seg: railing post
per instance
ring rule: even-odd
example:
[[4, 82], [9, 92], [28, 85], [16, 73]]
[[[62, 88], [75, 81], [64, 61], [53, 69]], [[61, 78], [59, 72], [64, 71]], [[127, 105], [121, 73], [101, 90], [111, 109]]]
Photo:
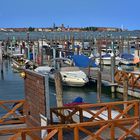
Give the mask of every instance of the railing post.
[[112, 119], [111, 110], [111, 106], [110, 105], [106, 108], [108, 108], [108, 120], [111, 120]]
[[58, 131], [58, 140], [63, 140], [63, 133], [62, 128], [59, 128]]
[[111, 125], [110, 132], [110, 140], [115, 140], [115, 131], [114, 120]]
[[75, 127], [74, 130], [74, 140], [79, 140], [79, 132], [78, 127]]
[[79, 108], [79, 111], [80, 123], [83, 122], [83, 109], [81, 108]]
[[131, 73], [132, 79], [132, 90], [134, 90], [134, 74]]
[[22, 140], [26, 140], [26, 133], [24, 132], [22, 132], [21, 135]]
[[140, 102], [135, 102], [135, 104], [134, 113], [135, 117], [140, 117], [139, 114], [140, 116], [139, 110], [140, 112]]
[[[123, 96], [123, 100], [126, 101], [128, 100], [128, 80], [125, 76], [124, 81], [123, 89], [124, 88]], [[124, 105], [124, 109], [125, 109], [127, 105], [125, 103]]]

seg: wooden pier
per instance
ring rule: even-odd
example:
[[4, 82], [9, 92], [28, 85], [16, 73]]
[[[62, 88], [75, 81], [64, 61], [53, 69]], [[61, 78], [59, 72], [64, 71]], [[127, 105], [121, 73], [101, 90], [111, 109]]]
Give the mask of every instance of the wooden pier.
[[[115, 86], [117, 92], [123, 93], [124, 87], [124, 80], [127, 79], [128, 83], [128, 95], [138, 98], [140, 98], [140, 72], [135, 71], [131, 72], [121, 71], [123, 70], [117, 70], [116, 68], [114, 76], [114, 82], [112, 83], [111, 79], [112, 79], [111, 75], [111, 71], [107, 70], [108, 69], [103, 69], [103, 71], [101, 71], [101, 79], [102, 83], [106, 85], [107, 86]], [[97, 81], [98, 79], [98, 70], [92, 70], [91, 68], [89, 73], [89, 69], [81, 69], [88, 75], [89, 75], [92, 81]]]
[[[132, 137], [138, 140], [140, 139], [140, 130], [139, 126], [140, 122], [140, 111], [139, 109], [140, 103], [138, 100], [126, 101], [92, 104], [86, 104], [74, 106], [68, 106], [56, 108], [48, 108], [49, 104], [47, 103], [49, 99], [46, 87], [45, 78], [44, 76], [28, 70], [25, 74], [25, 100], [0, 101], [0, 109], [4, 110], [0, 118], [0, 123], [1, 127], [0, 132], [0, 138], [3, 138], [3, 136], [8, 136], [8, 140], [16, 140], [20, 139], [25, 140], [42, 140], [40, 139], [47, 140], [53, 139], [64, 140], [89, 140], [93, 139], [94, 140], [116, 140], [114, 139], [123, 140], [127, 138]], [[16, 128], [12, 127], [11, 129], [5, 126], [11, 124], [23, 124], [25, 127]], [[106, 117], [104, 118], [103, 112], [106, 112]]]

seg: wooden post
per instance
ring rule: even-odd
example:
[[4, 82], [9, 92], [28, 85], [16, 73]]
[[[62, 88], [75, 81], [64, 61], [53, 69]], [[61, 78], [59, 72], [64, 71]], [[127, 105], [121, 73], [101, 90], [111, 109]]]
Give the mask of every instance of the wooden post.
[[51, 123], [50, 122], [50, 102], [49, 89], [49, 74], [46, 74], [45, 77], [45, 90], [46, 104], [46, 110], [47, 124]]
[[27, 32], [27, 57], [30, 61], [30, 49], [29, 40], [30, 42], [29, 32]]
[[22, 47], [20, 43], [19, 44], [19, 53], [22, 54]]
[[55, 83], [56, 93], [57, 107], [62, 107], [63, 106], [62, 95], [63, 94], [62, 87], [62, 78], [60, 72], [56, 72], [54, 78], [55, 76]]
[[115, 80], [114, 76], [115, 74], [115, 58], [114, 49], [113, 42], [111, 42], [112, 47], [112, 51], [113, 53], [111, 55], [111, 83], [112, 83], [111, 87], [112, 97], [115, 97], [114, 92], [115, 94], [115, 88], [114, 84]]
[[43, 65], [43, 49], [42, 44], [40, 50], [40, 55], [41, 65]]
[[101, 40], [100, 38], [99, 43], [98, 50], [100, 59], [99, 64], [100, 62], [100, 71], [102, 71], [102, 60], [101, 56], [102, 58], [101, 54], [102, 56], [101, 51]]
[[129, 33], [127, 40], [128, 53], [128, 54], [132, 53], [130, 51], [130, 42], [129, 44], [130, 39], [130, 35]]
[[71, 39], [72, 49], [74, 52], [74, 36], [72, 34]]
[[21, 135], [22, 140], [26, 140], [26, 133], [24, 132], [22, 132]]
[[[123, 87], [124, 91], [123, 92], [123, 100], [126, 101], [128, 100], [128, 79], [126, 78], [124, 78], [124, 82]], [[124, 103], [124, 108], [126, 108], [126, 105]]]
[[3, 74], [3, 63], [2, 50], [2, 46], [0, 44], [0, 60], [1, 70], [1, 74]]
[[97, 102], [101, 103], [99, 102], [101, 102], [101, 71], [98, 71], [98, 75], [96, 76], [98, 76], [97, 83]]
[[10, 42], [11, 50], [11, 56], [12, 58], [13, 50], [12, 45], [12, 41]]
[[36, 58], [35, 51], [35, 45], [33, 43], [33, 61], [36, 62]]
[[53, 45], [52, 49], [53, 47], [53, 56], [54, 62], [53, 60], [54, 68], [56, 68], [56, 59], [55, 61], [56, 55], [56, 49]]

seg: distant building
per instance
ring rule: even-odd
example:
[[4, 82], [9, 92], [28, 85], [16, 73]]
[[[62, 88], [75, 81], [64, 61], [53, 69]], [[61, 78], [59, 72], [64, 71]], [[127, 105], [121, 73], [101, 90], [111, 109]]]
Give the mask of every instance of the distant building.
[[44, 31], [45, 32], [52, 32], [50, 31], [59, 32], [66, 32], [68, 31], [73, 32], [88, 31], [109, 31], [113, 32], [122, 31], [122, 29], [120, 28], [104, 27], [85, 27], [81, 28], [75, 27], [69, 27], [69, 25], [67, 29], [64, 25], [63, 23], [62, 25], [57, 27], [57, 25], [56, 27], [54, 23], [53, 28], [31, 28], [33, 27], [26, 28], [0, 28], [0, 31], [4, 31], [15, 32], [28, 32], [30, 28], [34, 29], [32, 31], [40, 32]]

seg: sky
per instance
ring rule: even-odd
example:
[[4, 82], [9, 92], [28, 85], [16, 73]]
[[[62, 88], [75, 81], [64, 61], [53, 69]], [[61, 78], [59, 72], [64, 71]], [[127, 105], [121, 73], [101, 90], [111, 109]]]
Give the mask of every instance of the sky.
[[129, 30], [139, 30], [140, 28], [140, 0], [0, 0], [0, 28], [8, 28], [33, 27], [37, 28], [42, 27], [53, 27], [53, 23], [57, 26], [61, 26], [62, 23], [66, 27], [86, 27], [90, 26], [101, 27], [116, 27], [120, 28], [122, 27]]

